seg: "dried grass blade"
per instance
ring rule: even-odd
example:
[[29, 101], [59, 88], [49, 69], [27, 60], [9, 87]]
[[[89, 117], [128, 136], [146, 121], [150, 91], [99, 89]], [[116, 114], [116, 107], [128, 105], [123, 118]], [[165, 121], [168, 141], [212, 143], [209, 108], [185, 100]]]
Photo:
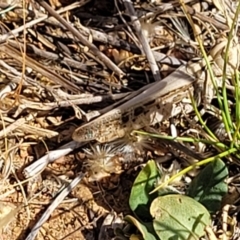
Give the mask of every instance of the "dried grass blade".
[[57, 207], [64, 199], [77, 184], [81, 181], [85, 174], [81, 173], [67, 186], [63, 189], [53, 201], [49, 207], [46, 210], [39, 220], [35, 225], [28, 236], [27, 236], [26, 240], [34, 240], [37, 234], [41, 227], [48, 219], [52, 213]]
[[86, 46], [92, 51], [94, 55], [98, 56], [98, 58], [102, 60], [106, 66], [107, 66], [115, 73], [120, 76], [125, 75], [123, 71], [118, 67], [107, 57], [103, 53], [99, 51], [97, 47], [89, 42], [86, 38], [70, 24], [64, 19], [55, 11], [44, 1], [42, 0], [38, 0], [39, 4], [43, 7], [53, 16], [69, 30], [73, 34]]
[[[57, 84], [61, 84], [63, 86], [67, 89], [74, 92], [78, 92], [78, 88], [76, 85], [62, 77], [58, 74], [43, 65], [31, 58], [27, 56], [24, 56], [25, 62], [26, 60], [26, 65], [35, 70], [36, 70], [36, 72], [40, 73], [44, 76], [53, 81]], [[0, 46], [0, 50], [18, 61], [21, 63], [22, 63], [23, 59], [23, 57], [19, 51], [14, 48], [10, 46], [5, 44]]]

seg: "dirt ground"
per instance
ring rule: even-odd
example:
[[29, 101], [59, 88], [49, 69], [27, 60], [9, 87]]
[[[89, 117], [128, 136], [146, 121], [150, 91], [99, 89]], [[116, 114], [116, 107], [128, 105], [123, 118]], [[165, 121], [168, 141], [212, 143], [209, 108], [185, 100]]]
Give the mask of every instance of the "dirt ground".
[[[24, 172], [25, 168], [43, 157], [51, 154], [66, 144], [74, 142], [72, 136], [80, 126], [86, 126], [99, 117], [121, 105], [133, 93], [139, 95], [143, 88], [167, 76], [183, 65], [202, 57], [195, 34], [185, 16], [179, 1], [148, 1], [140, 0], [132, 1], [140, 26], [141, 38], [138, 37], [137, 28], [125, 1], [76, 0], [0, 0], [0, 177], [0, 240], [34, 240], [27, 237], [53, 201], [61, 192], [62, 188], [68, 186], [80, 172], [90, 173], [91, 167], [104, 151], [108, 160], [104, 170], [107, 177], [93, 181], [86, 175], [55, 209], [41, 227], [35, 240], [112, 240], [115, 233], [124, 227], [123, 217], [131, 213], [128, 202], [133, 182], [145, 162], [150, 159], [168, 154], [168, 149], [157, 148], [148, 142], [135, 140], [128, 132], [132, 132], [134, 124], [139, 130], [142, 125], [147, 131], [153, 127], [143, 116], [148, 116], [151, 120], [167, 113], [166, 121], [154, 123], [154, 132], [170, 134], [170, 123], [176, 125], [178, 134], [184, 137], [188, 132], [194, 137], [198, 136], [199, 129], [192, 129], [193, 115], [184, 113], [181, 103], [176, 101], [175, 108], [182, 113], [180, 117], [172, 118], [171, 113], [173, 106], [172, 101], [161, 109], [161, 105], [165, 100], [154, 99], [145, 97], [141, 107], [125, 109], [115, 120], [116, 112], [88, 128], [78, 132], [76, 143], [86, 144], [56, 156], [54, 160], [40, 168], [34, 176], [28, 178]], [[188, 11], [192, 13], [195, 25], [202, 29], [200, 36], [209, 55], [219, 40], [221, 46], [226, 45], [226, 34], [229, 30], [229, 21], [222, 19], [225, 13], [215, 1], [187, 1]], [[214, 148], [186, 143], [185, 154], [189, 149], [193, 157], [201, 153], [211, 152]], [[124, 129], [125, 136], [118, 143], [119, 147], [113, 151], [106, 147], [99, 150], [96, 146], [103, 145], [121, 135]], [[121, 161], [123, 152], [131, 149], [139, 156], [135, 159], [130, 153], [126, 162]], [[232, 177], [239, 173], [239, 165], [235, 165], [229, 172]], [[182, 159], [184, 155], [172, 146], [172, 151]], [[214, 134], [221, 124], [215, 119]], [[67, 21], [66, 25], [59, 21], [59, 16]], [[149, 52], [154, 55], [154, 64], [149, 57]], [[231, 185], [239, 184], [235, 178]], [[80, 36], [71, 30], [72, 25]], [[231, 204], [239, 197], [238, 192]], [[222, 18], [215, 18], [217, 12]], [[159, 69], [153, 74], [154, 67]], [[155, 111], [151, 114], [149, 107]], [[149, 152], [149, 143], [152, 148]]]
[[[121, 219], [120, 224], [122, 224], [122, 217], [130, 213], [128, 205], [128, 200], [132, 184], [138, 170], [131, 169], [119, 175], [112, 176], [99, 182], [91, 183], [87, 182], [87, 178], [84, 178], [64, 201], [58, 207], [51, 215], [48, 221], [42, 226], [36, 239], [42, 240], [53, 239], [76, 239], [80, 240], [87, 239], [98, 239], [103, 222], [107, 216], [112, 215], [116, 218]], [[29, 202], [29, 207], [20, 206], [16, 208], [14, 202], [19, 203], [22, 198], [20, 189], [16, 189], [16, 191], [3, 200], [1, 211], [2, 216], [10, 211], [15, 215], [14, 220], [9, 215], [10, 221], [2, 230], [1, 239], [7, 240], [11, 239], [24, 240], [37, 220], [45, 210], [50, 202], [61, 186], [57, 180], [53, 175], [52, 169], [61, 169], [58, 174], [63, 176], [74, 174], [74, 170], [77, 168], [77, 164], [74, 165], [74, 154], [67, 157], [67, 161], [61, 160], [62, 163], [55, 163], [50, 165], [43, 174], [42, 181], [31, 185], [34, 189], [34, 199]], [[113, 236], [113, 229], [114, 221], [107, 226], [111, 229], [108, 230], [109, 238], [103, 239], [111, 239]], [[5, 181], [4, 188], [9, 184], [8, 181]]]

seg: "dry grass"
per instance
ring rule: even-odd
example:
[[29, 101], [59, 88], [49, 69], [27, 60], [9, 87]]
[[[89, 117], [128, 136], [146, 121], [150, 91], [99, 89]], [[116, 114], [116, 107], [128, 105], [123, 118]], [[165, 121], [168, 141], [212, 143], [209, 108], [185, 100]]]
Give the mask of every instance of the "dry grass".
[[[223, 55], [236, 7], [235, 2], [225, 0], [225, 6], [215, 2], [188, 3], [185, 10], [191, 15], [196, 28], [194, 33], [186, 18], [179, 2], [141, 1], [134, 1], [132, 6], [137, 14], [137, 20], [133, 19], [131, 6], [122, 1], [95, 1], [91, 0], [73, 1], [34, 1], [0, 1], [0, 43], [0, 136], [1, 166], [0, 194], [1, 208], [0, 217], [1, 239], [42, 239], [103, 239], [102, 222], [110, 212], [121, 218], [129, 212], [128, 199], [132, 183], [143, 160], [151, 158], [160, 158], [161, 163], [168, 160], [168, 153], [172, 148], [156, 141], [127, 143], [121, 140], [114, 143], [114, 152], [109, 150], [107, 160], [113, 159], [116, 166], [111, 164], [104, 168], [106, 179], [97, 175], [98, 182], [89, 182], [88, 174], [74, 189], [68, 189], [66, 196], [57, 205], [38, 231], [36, 238], [29, 235], [36, 224], [56, 197], [78, 176], [79, 172], [91, 169], [99, 149], [89, 156], [83, 149], [90, 148], [89, 142], [79, 143], [72, 141], [72, 134], [77, 127], [109, 111], [115, 107], [114, 103], [122, 101], [127, 95], [167, 76], [179, 66], [203, 57], [199, 45], [194, 36], [198, 36], [220, 77], [223, 66]], [[237, 191], [237, 175], [240, 168], [236, 165], [230, 167], [231, 179], [228, 187], [234, 192], [229, 194], [229, 200], [226, 204], [231, 206], [227, 215], [232, 221], [231, 238], [225, 235], [225, 239], [238, 239], [238, 217], [239, 195]], [[182, 115], [174, 118], [177, 131], [195, 135], [194, 128], [189, 120], [193, 115]], [[239, 67], [239, 47], [237, 36], [235, 43], [230, 49], [228, 76]], [[165, 134], [169, 134], [170, 121], [160, 123], [160, 130], [155, 126], [151, 130]], [[221, 236], [221, 225], [215, 218], [213, 230], [217, 236]], [[205, 66], [196, 73], [201, 75], [206, 70]], [[174, 156], [181, 164], [181, 157]], [[209, 95], [215, 92], [209, 87]], [[203, 152], [199, 145], [194, 148]], [[103, 147], [101, 151], [107, 151], [107, 147]], [[151, 127], [146, 123], [147, 131]], [[99, 144], [95, 140], [90, 144]], [[186, 144], [187, 149], [193, 147]], [[239, 35], [236, 27], [236, 36]]]

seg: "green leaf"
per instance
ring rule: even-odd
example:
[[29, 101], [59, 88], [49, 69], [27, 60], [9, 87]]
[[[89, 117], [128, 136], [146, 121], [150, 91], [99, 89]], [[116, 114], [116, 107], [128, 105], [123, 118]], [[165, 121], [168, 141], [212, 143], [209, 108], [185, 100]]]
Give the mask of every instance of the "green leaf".
[[228, 189], [225, 180], [228, 175], [228, 171], [225, 164], [222, 160], [218, 159], [208, 164], [195, 178], [194, 178], [189, 187], [186, 194], [202, 204], [207, 208], [210, 213], [215, 213], [220, 208], [222, 199], [225, 194], [226, 194]]
[[159, 177], [159, 173], [155, 163], [153, 160], [150, 160], [140, 172], [135, 180], [135, 181], [132, 187], [130, 196], [129, 203], [131, 210], [137, 214], [137, 216], [144, 220], [145, 218], [146, 220], [151, 217], [149, 213], [149, 208], [152, 201], [157, 195], [158, 194], [155, 194], [149, 195], [149, 192], [153, 190], [155, 186], [155, 183]]
[[174, 194], [169, 195], [161, 196], [155, 199], [152, 203], [150, 208], [150, 212], [153, 218], [153, 226], [156, 232], [160, 239], [183, 240], [189, 239], [193, 240], [198, 239], [205, 234], [204, 230], [206, 226], [211, 224], [210, 214], [205, 207], [193, 199], [184, 195]]
[[133, 217], [129, 215], [128, 214], [125, 218], [125, 220], [132, 224], [138, 229], [142, 236], [144, 240], [160, 240], [154, 236], [154, 229], [152, 227], [152, 223], [144, 223], [144, 224], [138, 221], [138, 220]]

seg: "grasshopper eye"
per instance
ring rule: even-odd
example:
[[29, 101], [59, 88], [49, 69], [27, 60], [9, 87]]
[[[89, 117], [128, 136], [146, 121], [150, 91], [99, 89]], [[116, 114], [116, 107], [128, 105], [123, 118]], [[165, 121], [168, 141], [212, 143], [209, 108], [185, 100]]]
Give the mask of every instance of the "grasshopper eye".
[[77, 128], [74, 132], [72, 136], [73, 140], [78, 142], [82, 142], [94, 140], [96, 136], [94, 135], [94, 131], [91, 129], [87, 127], [80, 127], [78, 128]]

